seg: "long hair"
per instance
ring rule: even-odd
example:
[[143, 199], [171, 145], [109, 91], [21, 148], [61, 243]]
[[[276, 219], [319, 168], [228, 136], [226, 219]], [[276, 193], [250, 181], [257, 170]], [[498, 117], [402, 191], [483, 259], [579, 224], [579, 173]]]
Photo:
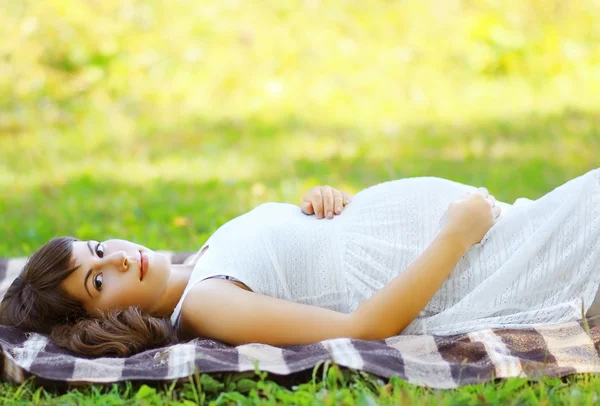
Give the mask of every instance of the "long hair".
[[70, 297], [60, 287], [61, 282], [79, 267], [72, 261], [72, 243], [78, 239], [71, 237], [59, 237], [51, 240], [30, 256], [20, 274], [11, 284], [0, 305], [0, 324], [14, 326], [28, 331], [46, 334], [59, 346], [67, 348], [76, 353], [95, 356], [128, 356], [144, 350], [177, 342], [177, 336], [168, 318], [153, 317], [134, 306], [128, 308], [100, 312], [96, 315], [87, 314], [80, 301]]

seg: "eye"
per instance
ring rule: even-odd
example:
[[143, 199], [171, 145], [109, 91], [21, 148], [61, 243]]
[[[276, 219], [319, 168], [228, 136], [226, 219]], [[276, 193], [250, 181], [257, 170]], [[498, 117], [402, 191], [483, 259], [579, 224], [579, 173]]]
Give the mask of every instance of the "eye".
[[104, 254], [104, 246], [100, 243], [99, 242], [95, 249], [95, 251], [99, 258], [103, 258]]
[[102, 274], [100, 273], [98, 274], [96, 274], [93, 278], [93, 286], [99, 291], [101, 291], [102, 285]]

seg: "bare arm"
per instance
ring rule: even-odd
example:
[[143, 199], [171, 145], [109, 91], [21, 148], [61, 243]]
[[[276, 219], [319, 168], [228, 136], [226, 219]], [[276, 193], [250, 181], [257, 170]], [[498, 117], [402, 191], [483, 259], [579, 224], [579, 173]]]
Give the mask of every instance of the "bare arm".
[[401, 333], [418, 315], [442, 284], [468, 249], [468, 247], [444, 229], [432, 242], [428, 248], [405, 270], [355, 309], [351, 316], [355, 318], [355, 323], [360, 327], [359, 338], [367, 340], [384, 339]]
[[284, 300], [244, 290], [226, 281], [218, 279], [207, 279], [194, 286], [183, 302], [181, 316], [181, 327], [184, 338], [207, 337], [233, 345], [257, 342], [277, 346], [307, 344], [331, 338], [344, 337], [357, 338], [357, 326], [353, 322], [351, 315], [324, 308]]

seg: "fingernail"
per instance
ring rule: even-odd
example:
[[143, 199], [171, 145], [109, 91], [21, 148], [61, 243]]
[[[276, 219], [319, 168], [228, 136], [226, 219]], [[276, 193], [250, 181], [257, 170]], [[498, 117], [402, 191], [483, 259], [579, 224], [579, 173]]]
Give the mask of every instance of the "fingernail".
[[336, 213], [339, 214], [341, 213], [341, 211], [340, 207], [336, 207]]
[[328, 215], [328, 218], [332, 218], [333, 216], [333, 214], [330, 210], [327, 215]]
[[319, 219], [323, 218], [323, 214], [320, 212], [317, 213], [317, 218], [319, 218]]

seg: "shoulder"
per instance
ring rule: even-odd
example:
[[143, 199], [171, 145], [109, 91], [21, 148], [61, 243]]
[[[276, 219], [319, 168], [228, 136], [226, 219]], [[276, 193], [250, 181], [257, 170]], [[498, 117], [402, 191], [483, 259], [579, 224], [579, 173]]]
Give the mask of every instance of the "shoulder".
[[181, 334], [187, 338], [192, 338], [200, 335], [197, 329], [193, 329], [193, 324], [198, 321], [199, 317], [205, 314], [209, 314], [218, 306], [222, 305], [219, 296], [230, 294], [232, 290], [244, 290], [238, 283], [225, 279], [210, 277], [195, 284], [190, 290], [186, 296], [181, 306], [180, 319], [180, 326]]

